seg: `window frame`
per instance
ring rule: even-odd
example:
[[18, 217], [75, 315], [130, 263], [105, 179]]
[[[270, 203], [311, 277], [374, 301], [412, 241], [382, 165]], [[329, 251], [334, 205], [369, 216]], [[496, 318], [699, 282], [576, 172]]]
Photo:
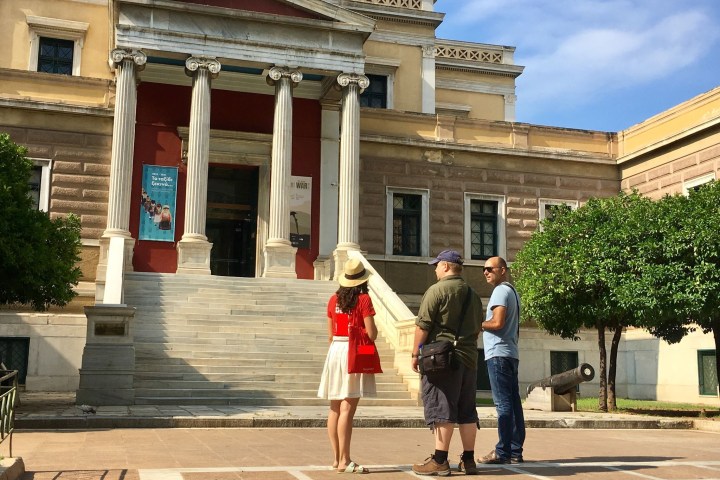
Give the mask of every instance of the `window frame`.
[[[368, 77], [372, 76], [377, 77], [382, 77], [385, 81], [385, 90], [384, 101], [385, 105], [381, 107], [363, 106], [361, 105], [362, 108], [384, 109], [388, 109], [389, 100], [388, 100], [390, 88], [389, 87], [389, 80], [387, 75], [383, 75], [372, 73], [366, 72], [366, 76], [370, 79], [370, 85], [373, 86], [373, 80]], [[359, 96], [359, 99], [368, 92], [368, 89], [364, 89], [366, 90]]]
[[683, 195], [687, 197], [692, 189], [710, 182], [716, 179], [715, 171], [707, 174], [702, 175], [683, 182]]
[[479, 200], [494, 201], [498, 203], [497, 222], [497, 251], [495, 256], [506, 258], [507, 245], [506, 230], [506, 197], [502, 195], [466, 192], [464, 195], [464, 212], [463, 216], [464, 222], [464, 236], [463, 240], [464, 246], [464, 257], [467, 263], [477, 262], [483, 264], [486, 260], [472, 260], [472, 246], [471, 242], [472, 234], [472, 229], [471, 200]]
[[[429, 257], [429, 189], [418, 189], [387, 186], [386, 189], [386, 237], [385, 252], [387, 256], [391, 256], [396, 258], [401, 257], [416, 259], [420, 257]], [[420, 235], [420, 252], [419, 256], [413, 256], [397, 255], [393, 253], [393, 214], [394, 210], [393, 205], [393, 198], [395, 194], [400, 194], [421, 195], [421, 209], [420, 218], [421, 222]]]
[[[400, 61], [396, 59], [367, 56], [365, 62], [365, 75], [386, 76], [386, 105], [385, 109], [390, 110], [394, 109], [394, 88], [396, 73], [400, 65]], [[372, 107], [363, 107], [367, 109]]]
[[565, 205], [569, 206], [572, 210], [576, 210], [579, 206], [579, 200], [569, 200], [546, 198], [538, 198], [538, 220], [541, 230], [542, 228], [541, 224], [546, 218], [546, 207], [549, 206]]
[[[718, 394], [718, 387], [716, 384], [716, 391], [711, 393], [704, 393], [704, 373], [703, 364], [702, 360], [704, 356], [713, 356], [713, 357], [717, 355], [717, 351], [713, 349], [702, 349], [697, 351], [698, 380], [698, 392], [700, 396], [711, 396], [716, 397]], [[716, 377], [720, 385], [720, 377], [716, 371]]]
[[72, 72], [71, 76], [81, 76], [81, 56], [86, 34], [90, 23], [30, 15], [26, 15], [26, 22], [28, 26], [30, 38], [30, 53], [29, 57], [28, 70], [38, 72], [40, 37], [72, 41], [74, 43]]
[[49, 212], [50, 194], [51, 187], [50, 189], [52, 163], [52, 159], [30, 158], [34, 166], [41, 167], [40, 186], [38, 204], [38, 210], [46, 212]]

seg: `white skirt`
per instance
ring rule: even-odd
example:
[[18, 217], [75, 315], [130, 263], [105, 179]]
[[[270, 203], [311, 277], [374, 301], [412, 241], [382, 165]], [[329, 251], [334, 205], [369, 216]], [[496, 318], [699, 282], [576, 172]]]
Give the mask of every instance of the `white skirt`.
[[335, 336], [330, 346], [325, 362], [317, 396], [321, 398], [331, 400], [341, 400], [347, 398], [376, 397], [376, 392], [375, 374], [348, 374], [348, 337], [339, 337]]

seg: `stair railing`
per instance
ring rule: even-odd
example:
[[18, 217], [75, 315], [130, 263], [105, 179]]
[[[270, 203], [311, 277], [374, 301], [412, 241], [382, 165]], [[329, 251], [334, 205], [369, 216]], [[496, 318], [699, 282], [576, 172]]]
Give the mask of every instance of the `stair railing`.
[[348, 257], [360, 260], [368, 271], [372, 273], [369, 279], [368, 284], [370, 293], [376, 313], [375, 320], [378, 329], [389, 342], [396, 353], [394, 360], [394, 366], [402, 377], [412, 396], [417, 399], [420, 385], [419, 375], [411, 369], [410, 355], [414, 338], [416, 317], [411, 311], [372, 266], [368, 260], [358, 251], [348, 251]]
[[18, 370], [0, 370], [0, 444], [9, 437], [9, 457], [12, 457], [12, 436], [14, 429], [15, 413], [15, 409], [18, 381]]

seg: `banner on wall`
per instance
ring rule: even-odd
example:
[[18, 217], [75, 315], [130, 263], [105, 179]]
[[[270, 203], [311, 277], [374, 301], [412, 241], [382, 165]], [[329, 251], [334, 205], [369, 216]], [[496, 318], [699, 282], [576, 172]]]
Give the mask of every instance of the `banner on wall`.
[[290, 195], [290, 240], [293, 247], [310, 249], [311, 217], [312, 183], [312, 177], [291, 176]]
[[168, 167], [149, 165], [143, 165], [142, 186], [142, 196], [140, 210], [139, 240], [146, 240], [170, 242], [174, 242], [176, 201], [178, 171], [177, 167]]

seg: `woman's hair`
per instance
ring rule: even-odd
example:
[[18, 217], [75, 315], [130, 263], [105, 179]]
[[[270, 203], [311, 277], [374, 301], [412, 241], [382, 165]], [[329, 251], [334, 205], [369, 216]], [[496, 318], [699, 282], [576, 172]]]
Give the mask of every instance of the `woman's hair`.
[[362, 293], [368, 294], [368, 286], [367, 281], [361, 284], [353, 287], [341, 287], [336, 291], [337, 297], [337, 304], [343, 313], [350, 313], [355, 306], [356, 305], [358, 296]]

